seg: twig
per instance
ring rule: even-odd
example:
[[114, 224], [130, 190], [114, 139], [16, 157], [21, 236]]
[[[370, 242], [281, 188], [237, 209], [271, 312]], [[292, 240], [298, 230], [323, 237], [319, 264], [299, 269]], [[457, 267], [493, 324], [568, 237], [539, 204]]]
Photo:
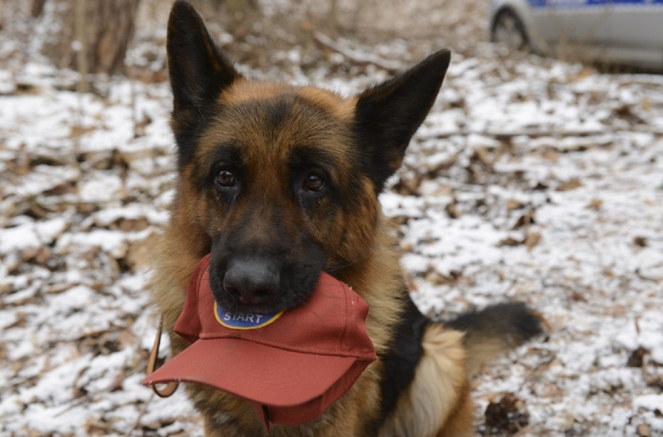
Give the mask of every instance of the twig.
[[133, 125], [133, 137], [138, 139], [138, 125], [137, 106], [136, 99], [137, 101], [136, 93], [136, 89], [135, 78], [133, 72], [133, 65], [127, 65], [126, 68], [130, 85], [131, 106]]
[[75, 31], [76, 35], [77, 57], [78, 69], [80, 76], [78, 87], [78, 92], [82, 94], [87, 92], [87, 75], [88, 71], [87, 56], [86, 25], [86, 20], [87, 4], [86, 0], [77, 0], [76, 3]]
[[149, 404], [153, 399], [154, 397], [154, 393], [151, 393], [150, 397], [145, 401], [141, 408], [134, 424], [124, 435], [124, 437], [129, 437], [132, 433], [135, 430], [139, 427], [142, 417], [146, 414], [147, 408]]
[[[93, 399], [93, 395], [88, 393], [84, 395], [77, 399], [71, 401], [64, 409], [53, 416], [54, 417], [60, 417], [61, 415], [82, 404]], [[95, 394], [102, 392], [101, 390], [100, 390], [93, 394]]]
[[641, 279], [647, 281], [654, 282], [655, 284], [659, 284], [663, 279], [663, 278], [656, 278], [647, 276], [641, 273], [640, 268], [635, 269], [635, 274]]
[[474, 134], [488, 137], [499, 138], [511, 138], [519, 136], [528, 136], [532, 138], [547, 137], [588, 137], [607, 134], [613, 134], [621, 132], [637, 132], [644, 131], [652, 133], [655, 135], [663, 135], [663, 130], [659, 130], [648, 127], [645, 129], [639, 129], [636, 127], [628, 131], [621, 130], [589, 130], [585, 131], [545, 130], [528, 129], [517, 131], [471, 131], [462, 129], [445, 132], [433, 133], [429, 135], [421, 134], [416, 137], [420, 140], [437, 139], [443, 139], [455, 136], [468, 136]]
[[324, 46], [343, 55], [347, 58], [359, 64], [372, 64], [392, 73], [396, 72], [402, 69], [402, 65], [400, 62], [387, 60], [381, 58], [370, 54], [362, 53], [344, 46], [331, 38], [319, 32], [315, 32], [314, 35], [315, 40]]

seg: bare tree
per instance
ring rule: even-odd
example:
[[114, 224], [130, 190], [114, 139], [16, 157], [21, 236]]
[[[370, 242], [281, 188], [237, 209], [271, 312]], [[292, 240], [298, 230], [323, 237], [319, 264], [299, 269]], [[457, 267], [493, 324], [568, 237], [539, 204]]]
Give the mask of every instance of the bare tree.
[[31, 12], [32, 16], [36, 18], [41, 15], [42, 12], [44, 7], [46, 0], [33, 0], [31, 7]]
[[70, 68], [83, 72], [112, 74], [124, 72], [124, 57], [134, 31], [139, 0], [47, 0], [51, 7], [51, 13], [57, 15], [56, 19], [60, 22], [59, 33], [53, 40], [58, 42], [45, 45], [43, 49], [45, 54], [52, 58], [60, 68]]

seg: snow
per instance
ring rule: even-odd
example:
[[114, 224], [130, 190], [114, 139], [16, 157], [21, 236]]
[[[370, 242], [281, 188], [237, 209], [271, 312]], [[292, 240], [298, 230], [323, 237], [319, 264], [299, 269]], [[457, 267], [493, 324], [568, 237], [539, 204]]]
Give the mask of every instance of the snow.
[[15, 227], [3, 230], [0, 241], [0, 252], [5, 253], [41, 246], [42, 244], [37, 234], [35, 227], [33, 223], [26, 223]]
[[[482, 427], [485, 405], [506, 393], [514, 393], [529, 413], [529, 424], [518, 433], [524, 436], [593, 435], [634, 435], [639, 425], [647, 425], [652, 432], [662, 432], [663, 292], [663, 78], [650, 74], [601, 74], [582, 65], [519, 55], [506, 57], [494, 46], [480, 44], [474, 54], [455, 54], [438, 101], [411, 144], [403, 166], [380, 199], [386, 216], [396, 222], [404, 271], [413, 287], [411, 295], [423, 312], [440, 321], [467, 309], [507, 300], [525, 301], [545, 317], [550, 332], [498, 359], [472, 380], [477, 426]], [[96, 87], [104, 92], [82, 96], [68, 90], [75, 73], [55, 69], [36, 56], [21, 63], [0, 63], [0, 378], [0, 423], [2, 435], [203, 435], [200, 421], [183, 391], [162, 400], [140, 385], [156, 325], [147, 297], [149, 274], [145, 265], [129, 262], [152, 250], [150, 241], [166, 222], [173, 193], [175, 148], [168, 124], [172, 104], [167, 82], [148, 83], [118, 78], [97, 78]], [[298, 65], [266, 72], [239, 66], [251, 76], [314, 84], [349, 95], [389, 76], [378, 67], [345, 70], [336, 68], [348, 60], [338, 55], [305, 72]], [[378, 54], [406, 65], [412, 61], [403, 39], [372, 46], [352, 45], [354, 53]], [[155, 71], [165, 62], [161, 46], [154, 61], [146, 61], [139, 53], [157, 49], [141, 40], [129, 57]], [[310, 54], [296, 44], [272, 55], [275, 62], [304, 62]], [[20, 44], [0, 37], [0, 52], [13, 53]], [[163, 40], [163, 21], [152, 31]], [[234, 38], [225, 32], [223, 45]], [[154, 20], [165, 20], [161, 11]]]
[[101, 175], [91, 180], [82, 182], [79, 191], [79, 195], [82, 202], [87, 202], [91, 203], [100, 202], [108, 202], [120, 196], [123, 187], [123, 183], [119, 176], [115, 175]]

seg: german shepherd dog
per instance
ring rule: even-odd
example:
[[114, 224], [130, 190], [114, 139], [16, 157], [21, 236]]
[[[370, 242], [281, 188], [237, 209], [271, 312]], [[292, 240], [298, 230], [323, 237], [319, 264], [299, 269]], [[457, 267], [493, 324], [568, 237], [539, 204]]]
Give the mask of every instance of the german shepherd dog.
[[[187, 1], [175, 1], [169, 18], [167, 44], [169, 72], [174, 101], [171, 123], [177, 146], [177, 178], [170, 218], [154, 268], [152, 297], [171, 340], [172, 354], [177, 354], [189, 345], [171, 330], [183, 308], [188, 281], [198, 262], [211, 251], [210, 284], [216, 303], [232, 312], [272, 312], [294, 308], [310, 296], [322, 271], [347, 284], [369, 304], [366, 327], [378, 356], [342, 398], [315, 420], [298, 426], [272, 426], [273, 436], [414, 436], [472, 436], [473, 409], [469, 391], [468, 375], [497, 353], [512, 347], [541, 332], [541, 318], [520, 303], [505, 303], [465, 314], [447, 323], [434, 323], [421, 314], [411, 300], [378, 198], [388, 178], [399, 169], [409, 142], [434, 103], [450, 61], [450, 52], [442, 49], [401, 74], [348, 99], [323, 89], [249, 80], [241, 75], [215, 45], [199, 15]], [[194, 384], [186, 386], [189, 397], [203, 416], [206, 436], [232, 437], [263, 436], [267, 432], [249, 402], [218, 390]]]

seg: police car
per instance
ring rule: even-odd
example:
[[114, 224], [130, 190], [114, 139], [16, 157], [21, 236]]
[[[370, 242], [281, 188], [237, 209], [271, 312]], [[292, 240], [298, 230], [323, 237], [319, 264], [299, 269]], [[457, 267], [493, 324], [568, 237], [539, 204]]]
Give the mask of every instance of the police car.
[[529, 49], [540, 54], [554, 54], [568, 58], [581, 58], [587, 60], [626, 64], [663, 70], [663, 0], [493, 0], [490, 5], [489, 26], [491, 41], [503, 42], [513, 49]]

